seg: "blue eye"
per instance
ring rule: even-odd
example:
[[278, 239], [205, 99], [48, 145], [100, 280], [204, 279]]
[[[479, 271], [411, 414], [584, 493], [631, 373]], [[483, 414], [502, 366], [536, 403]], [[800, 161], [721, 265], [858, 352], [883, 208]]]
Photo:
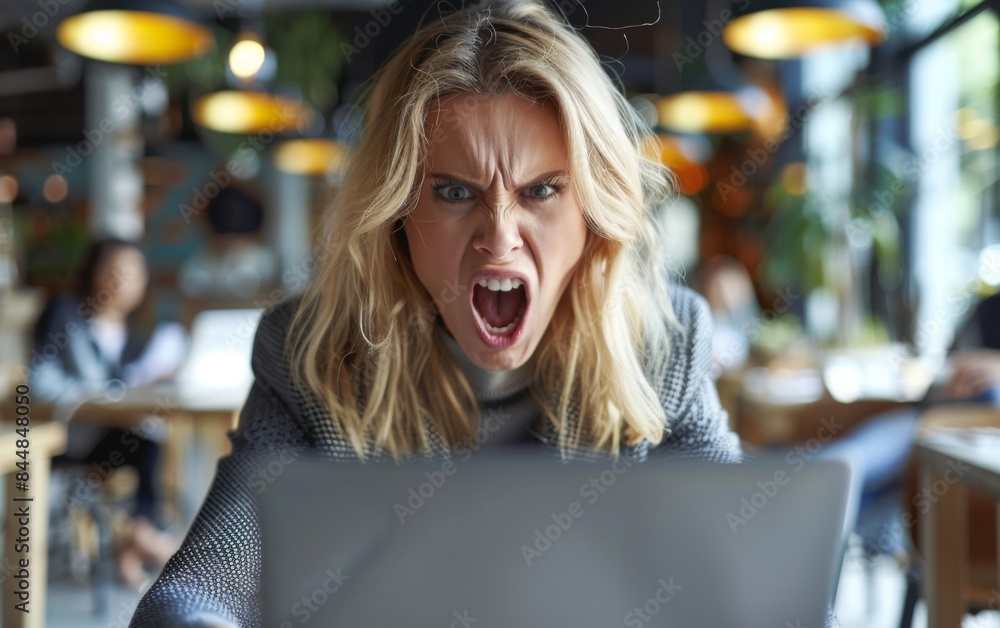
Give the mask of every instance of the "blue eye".
[[527, 189], [527, 195], [530, 200], [535, 201], [546, 201], [556, 196], [562, 191], [564, 184], [553, 179], [548, 181], [544, 181], [535, 185], [531, 186]]
[[434, 187], [434, 191], [445, 200], [451, 202], [459, 202], [468, 200], [472, 198], [472, 194], [470, 190], [464, 186], [456, 184], [449, 183], [440, 185]]
[[540, 198], [544, 198], [555, 194], [557, 190], [553, 186], [545, 184], [540, 184], [529, 189], [529, 192], [532, 197]]

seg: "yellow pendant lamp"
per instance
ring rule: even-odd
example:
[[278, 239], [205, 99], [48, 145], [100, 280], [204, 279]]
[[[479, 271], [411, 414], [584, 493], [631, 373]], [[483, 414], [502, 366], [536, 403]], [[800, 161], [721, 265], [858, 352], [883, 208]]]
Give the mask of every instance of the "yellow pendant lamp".
[[239, 35], [228, 56], [228, 68], [234, 79], [247, 88], [214, 92], [198, 98], [192, 105], [192, 117], [197, 124], [209, 130], [230, 134], [245, 134], [278, 135], [306, 130], [319, 120], [312, 107], [301, 101], [262, 91], [261, 76], [269, 56], [274, 64], [273, 53], [268, 51], [264, 44], [262, 35], [247, 30]]
[[656, 103], [659, 125], [669, 130], [684, 133], [726, 133], [747, 131], [752, 128], [754, 121], [752, 107], [740, 93], [721, 90], [696, 90], [682, 92], [662, 97]]
[[329, 174], [335, 175], [339, 173], [347, 152], [346, 148], [340, 143], [333, 140], [319, 138], [292, 139], [281, 143], [276, 149], [274, 156], [275, 167], [279, 170], [287, 173], [310, 176]]
[[762, 6], [755, 3], [753, 10], [735, 18], [724, 27], [722, 39], [730, 49], [746, 56], [768, 59], [785, 59], [798, 58], [826, 47], [853, 42], [859, 42], [873, 47], [886, 39], [886, 22], [884, 13], [875, 0], [778, 0]]
[[261, 92], [230, 90], [225, 90], [200, 97], [193, 105], [192, 114], [194, 121], [205, 128], [226, 133], [241, 134], [277, 134], [293, 132], [309, 124], [314, 114], [311, 108], [299, 102], [286, 98]]
[[153, 3], [105, 4], [69, 17], [60, 23], [56, 32], [57, 40], [66, 48], [82, 56], [107, 62], [138, 65], [172, 64], [186, 61], [206, 53], [214, 47], [214, 37], [209, 29], [184, 15], [183, 10], [172, 4]]

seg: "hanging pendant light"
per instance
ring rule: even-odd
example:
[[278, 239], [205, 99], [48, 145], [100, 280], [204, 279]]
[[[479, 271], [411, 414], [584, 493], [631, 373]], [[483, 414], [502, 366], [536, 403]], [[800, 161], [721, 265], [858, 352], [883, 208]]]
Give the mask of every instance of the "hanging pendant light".
[[196, 123], [208, 129], [225, 133], [242, 134], [269, 133], [278, 134], [296, 131], [307, 126], [315, 115], [311, 108], [299, 102], [283, 97], [261, 92], [226, 90], [203, 96], [194, 102], [192, 116]]
[[198, 98], [192, 105], [192, 117], [197, 124], [206, 129], [227, 134], [270, 134], [277, 135], [295, 132], [314, 134], [318, 132], [315, 128], [317, 122], [322, 131], [322, 119], [301, 98], [289, 97], [270, 93], [266, 84], [273, 76], [276, 65], [275, 55], [265, 45], [264, 26], [259, 17], [243, 21], [242, 28], [227, 56], [227, 74], [239, 88], [214, 92]]
[[162, 2], [102, 2], [91, 4], [90, 10], [69, 17], [59, 24], [56, 34], [57, 40], [66, 48], [82, 56], [106, 62], [140, 65], [174, 64], [192, 59], [210, 51], [214, 45], [214, 38], [210, 30], [196, 21], [177, 4]]
[[784, 59], [797, 58], [828, 46], [853, 42], [874, 46], [885, 40], [886, 22], [884, 12], [875, 0], [775, 0], [764, 7], [757, 5], [750, 11], [736, 17], [725, 26], [722, 37], [727, 46], [735, 52], [748, 56], [769, 59]]
[[[768, 99], [759, 87], [748, 81], [738, 66], [733, 63], [731, 52], [720, 46], [709, 46], [681, 75], [682, 89], [658, 99], [656, 103], [658, 125], [665, 130], [678, 133], [693, 134], [739, 133], [753, 130], [761, 117], [766, 114]], [[692, 11], [695, 6], [682, 6], [682, 23], [692, 22], [692, 16], [683, 15], [687, 11]], [[704, 8], [706, 18], [719, 8], [706, 2]]]
[[753, 131], [768, 114], [772, 105], [771, 101], [761, 88], [749, 81], [737, 70], [727, 68], [726, 72], [707, 72], [691, 85], [690, 89], [663, 96], [656, 101], [658, 124], [662, 129], [678, 133], [697, 134], [735, 133]]
[[656, 102], [659, 124], [663, 128], [682, 133], [726, 133], [748, 131], [754, 126], [752, 96], [724, 90], [693, 90], [665, 96]]
[[319, 138], [292, 139], [281, 143], [277, 148], [274, 155], [274, 162], [277, 169], [287, 173], [311, 176], [327, 174], [336, 176], [340, 172], [347, 150], [341, 143], [333, 140]]

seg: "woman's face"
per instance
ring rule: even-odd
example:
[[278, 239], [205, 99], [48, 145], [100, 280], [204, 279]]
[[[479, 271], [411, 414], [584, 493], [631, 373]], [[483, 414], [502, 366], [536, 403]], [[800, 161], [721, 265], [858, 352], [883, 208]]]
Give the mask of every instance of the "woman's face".
[[144, 256], [138, 250], [130, 248], [119, 248], [110, 253], [97, 269], [94, 284], [95, 295], [99, 303], [106, 303], [105, 308], [111, 308], [122, 314], [128, 314], [141, 304], [148, 282], [148, 274]]
[[427, 176], [420, 185], [418, 202], [403, 224], [416, 274], [438, 307], [446, 327], [471, 361], [486, 370], [507, 370], [523, 365], [532, 355], [544, 333], [585, 247], [587, 226], [570, 184], [567, 156], [555, 110], [549, 105], [534, 104], [514, 94], [483, 98], [465, 92], [442, 102], [440, 109], [429, 114], [426, 131], [430, 140], [427, 156]]

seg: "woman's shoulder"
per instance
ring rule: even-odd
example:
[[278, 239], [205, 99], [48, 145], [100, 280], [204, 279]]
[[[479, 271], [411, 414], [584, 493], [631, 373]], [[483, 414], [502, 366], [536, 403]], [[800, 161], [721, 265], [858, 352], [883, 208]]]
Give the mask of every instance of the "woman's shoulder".
[[687, 375], [696, 374], [700, 376], [702, 372], [711, 368], [712, 356], [712, 315], [705, 298], [690, 288], [677, 284], [671, 284], [668, 289], [673, 319], [666, 322], [670, 338], [670, 351], [667, 371], [675, 378], [685, 379]]
[[669, 283], [667, 289], [674, 315], [680, 328], [681, 336], [688, 329], [694, 327], [701, 328], [708, 325], [710, 332], [711, 322], [711, 313], [706, 299], [701, 295], [690, 288], [681, 284]]
[[240, 435], [266, 449], [293, 441], [333, 451], [345, 448], [327, 411], [313, 394], [301, 390], [295, 385], [290, 367], [288, 337], [293, 319], [301, 302], [301, 296], [291, 296], [264, 308], [255, 333], [251, 361], [255, 382], [241, 416]]
[[656, 449], [686, 455], [694, 455], [712, 460], [729, 462], [738, 461], [741, 455], [738, 438], [728, 428], [728, 416], [719, 402], [711, 372], [712, 318], [706, 300], [691, 289], [677, 284], [668, 287], [675, 319], [672, 323], [669, 358], [656, 361], [652, 378], [667, 416], [669, 429], [664, 440]]
[[284, 340], [294, 308], [290, 298], [264, 308], [253, 336], [251, 364], [254, 380], [240, 414], [237, 428], [231, 435], [234, 455], [247, 460], [256, 460], [258, 456], [271, 456], [276, 452], [310, 446], [312, 439], [304, 425], [302, 402], [293, 390], [284, 349]]
[[289, 365], [287, 339], [292, 319], [301, 301], [301, 295], [295, 295], [284, 299], [265, 308], [261, 315], [254, 338], [251, 362], [253, 372], [257, 380], [267, 385], [286, 401], [296, 401]]

